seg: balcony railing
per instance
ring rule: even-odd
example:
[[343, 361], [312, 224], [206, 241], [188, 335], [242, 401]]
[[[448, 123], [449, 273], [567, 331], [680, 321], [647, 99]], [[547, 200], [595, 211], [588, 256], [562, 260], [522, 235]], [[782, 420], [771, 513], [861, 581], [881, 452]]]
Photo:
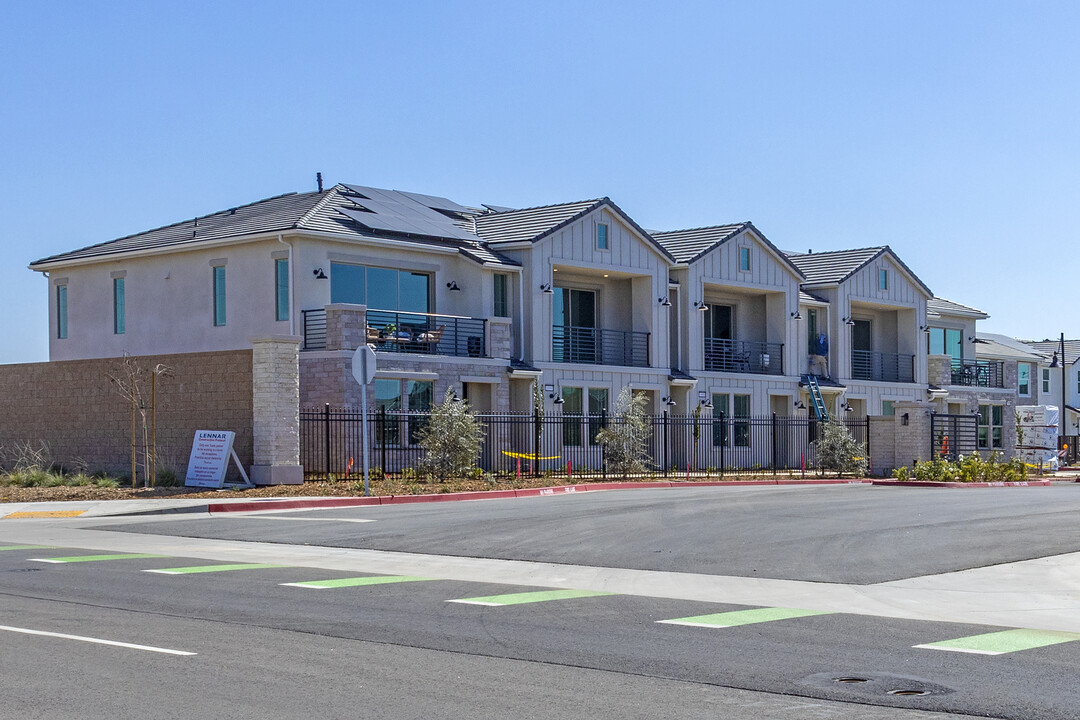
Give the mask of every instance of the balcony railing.
[[902, 382], [909, 383], [914, 382], [914, 355], [852, 350], [852, 375], [853, 379], [889, 382]]
[[993, 388], [1004, 388], [1004, 361], [982, 361], [962, 359], [953, 359], [951, 365], [951, 384], [959, 386], [969, 386]]
[[553, 329], [552, 361], [563, 363], [575, 363], [640, 367], [649, 367], [649, 333], [645, 332], [622, 331], [583, 327], [555, 325]]
[[783, 374], [783, 344], [753, 341], [704, 338], [704, 369], [708, 371], [779, 375]]
[[[487, 357], [486, 338], [486, 320], [458, 316], [378, 310], [367, 310], [365, 340], [379, 351], [465, 357]], [[304, 350], [318, 350], [327, 348], [326, 309], [303, 310]]]

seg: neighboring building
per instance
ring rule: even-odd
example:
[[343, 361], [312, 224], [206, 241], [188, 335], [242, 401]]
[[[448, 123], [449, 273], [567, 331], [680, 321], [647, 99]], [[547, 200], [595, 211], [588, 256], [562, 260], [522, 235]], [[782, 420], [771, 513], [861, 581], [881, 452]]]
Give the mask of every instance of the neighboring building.
[[1064, 391], [1065, 407], [1063, 411], [1065, 436], [1080, 436], [1080, 340], [1064, 340], [1064, 358], [1061, 358], [1062, 340], [1048, 340], [1021, 342], [1042, 356], [1043, 360], [1040, 364], [1037, 373], [1040, 402], [1035, 404], [1061, 406], [1063, 397], [1062, 384], [1064, 380]]

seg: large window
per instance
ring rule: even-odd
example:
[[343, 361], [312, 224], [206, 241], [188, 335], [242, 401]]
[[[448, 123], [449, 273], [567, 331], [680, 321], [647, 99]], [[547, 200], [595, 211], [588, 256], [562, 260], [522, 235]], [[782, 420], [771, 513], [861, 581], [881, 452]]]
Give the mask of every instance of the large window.
[[581, 422], [583, 410], [583, 397], [582, 388], [576, 387], [562, 387], [562, 397], [564, 401], [562, 408], [563, 418], [563, 444], [567, 446], [582, 446], [582, 427]]
[[428, 274], [409, 271], [333, 262], [331, 266], [331, 303], [363, 304], [372, 310], [381, 310], [423, 313], [431, 312], [430, 291], [430, 278]]
[[125, 289], [125, 280], [123, 277], [113, 278], [113, 288], [114, 334], [124, 334], [126, 330], [126, 312]]
[[734, 339], [734, 310], [732, 306], [711, 304], [707, 306], [708, 310], [704, 313], [705, 317], [705, 337], [711, 339], [720, 339], [729, 340]]
[[1018, 394], [1021, 396], [1031, 396], [1030, 385], [1031, 365], [1028, 363], [1018, 363]]
[[558, 362], [574, 362], [595, 363], [598, 359], [598, 348], [596, 328], [597, 310], [596, 293], [592, 291], [567, 288], [556, 288], [553, 300], [553, 361]]
[[509, 317], [509, 275], [502, 273], [497, 273], [493, 275], [494, 291], [494, 315], [497, 317]]
[[1003, 449], [1003, 427], [1004, 407], [999, 405], [979, 405], [978, 412], [978, 448], [983, 449]]
[[68, 337], [68, 319], [67, 296], [67, 285], [57, 285], [56, 290], [57, 326], [57, 338], [64, 339]]
[[224, 326], [226, 323], [226, 270], [224, 266], [217, 266], [213, 268], [213, 321], [215, 326]]
[[277, 259], [275, 262], [275, 317], [277, 321], [285, 321], [289, 320], [289, 261], [286, 259]]
[[928, 336], [928, 353], [934, 355], [949, 355], [957, 361], [963, 358], [963, 335], [961, 329], [932, 327]]

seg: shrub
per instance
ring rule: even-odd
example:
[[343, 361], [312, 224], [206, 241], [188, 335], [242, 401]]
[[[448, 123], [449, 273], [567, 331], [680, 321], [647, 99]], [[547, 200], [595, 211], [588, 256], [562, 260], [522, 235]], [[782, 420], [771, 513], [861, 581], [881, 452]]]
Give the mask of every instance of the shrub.
[[[938, 482], [1015, 482], [1027, 480], [1028, 468], [1020, 458], [1014, 458], [1006, 462], [1002, 461], [999, 453], [993, 451], [988, 458], [984, 459], [977, 453], [961, 456], [955, 462], [939, 457], [929, 461], [916, 462], [914, 469], [914, 479], [919, 481]], [[907, 480], [907, 467], [894, 471], [894, 477]], [[899, 477], [902, 470], [905, 476]]]
[[634, 394], [629, 387], [624, 387], [617, 398], [615, 410], [615, 421], [611, 426], [603, 428], [597, 433], [596, 441], [604, 447], [607, 462], [614, 472], [621, 473], [624, 478], [631, 473], [644, 473], [648, 459], [647, 446], [651, 433], [651, 428], [645, 411], [646, 399], [643, 393]]
[[846, 473], [858, 476], [865, 475], [867, 471], [867, 452], [865, 446], [857, 442], [842, 423], [831, 421], [823, 424], [821, 431], [821, 436], [817, 441], [817, 454], [819, 466], [825, 470], [833, 470], [840, 476]]
[[448, 388], [442, 403], [432, 407], [428, 423], [418, 431], [418, 443], [426, 452], [420, 468], [441, 480], [464, 475], [473, 468], [479, 455], [484, 433], [482, 426], [468, 410], [467, 402], [456, 400], [452, 389]]

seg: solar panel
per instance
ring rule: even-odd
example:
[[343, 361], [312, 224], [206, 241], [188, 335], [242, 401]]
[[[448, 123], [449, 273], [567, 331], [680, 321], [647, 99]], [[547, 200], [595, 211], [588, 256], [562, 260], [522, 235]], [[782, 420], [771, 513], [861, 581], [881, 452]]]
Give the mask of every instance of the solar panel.
[[469, 240], [476, 240], [475, 236], [462, 230], [451, 223], [447, 218], [445, 222], [433, 222], [417, 216], [409, 217], [394, 214], [374, 212], [365, 212], [359, 209], [339, 208], [339, 212], [373, 230], [381, 230], [442, 238]]
[[446, 198], [416, 193], [401, 191], [394, 191], [428, 208], [453, 212], [464, 213], [468, 214], [473, 211]]

